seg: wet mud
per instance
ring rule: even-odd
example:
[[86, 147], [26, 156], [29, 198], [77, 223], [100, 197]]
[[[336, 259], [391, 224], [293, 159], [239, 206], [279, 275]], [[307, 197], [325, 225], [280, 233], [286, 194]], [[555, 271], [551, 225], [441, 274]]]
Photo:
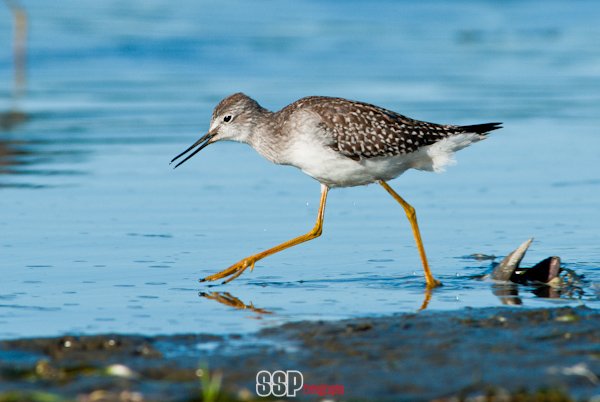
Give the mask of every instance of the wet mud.
[[588, 400], [600, 394], [600, 312], [582, 306], [544, 309], [498, 308], [465, 310], [449, 312], [422, 312], [384, 317], [354, 319], [332, 322], [299, 322], [266, 329], [254, 334], [224, 336], [190, 335], [146, 337], [133, 335], [66, 336], [55, 338], [9, 340], [0, 342], [0, 400], [155, 401], [242, 400], [263, 400], [256, 393], [256, 376], [259, 371], [296, 370], [302, 373], [304, 385], [344, 385], [344, 394], [333, 397], [298, 393], [297, 400], [330, 400], [407, 401], [452, 400], [489, 395], [502, 396], [535, 395], [536, 400]]

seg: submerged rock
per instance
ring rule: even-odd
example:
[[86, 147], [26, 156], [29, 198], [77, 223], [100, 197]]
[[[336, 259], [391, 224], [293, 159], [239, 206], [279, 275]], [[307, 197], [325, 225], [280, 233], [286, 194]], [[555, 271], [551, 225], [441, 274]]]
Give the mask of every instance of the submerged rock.
[[502, 281], [506, 281], [511, 280], [512, 276], [519, 267], [519, 265], [524, 255], [531, 244], [534, 238], [531, 238], [522, 244], [514, 251], [510, 254], [497, 266], [496, 266], [491, 275], [491, 279]]
[[[534, 238], [530, 238], [522, 244], [495, 267], [493, 271], [487, 278], [494, 280], [494, 293], [502, 298], [504, 304], [520, 304], [520, 300], [514, 296], [518, 295], [518, 285], [528, 285], [536, 287], [533, 291], [538, 297], [556, 298], [562, 295], [573, 296], [581, 293], [581, 277], [576, 275], [574, 271], [561, 267], [561, 259], [557, 256], [549, 257], [529, 268], [523, 268], [519, 266]], [[513, 296], [509, 300], [507, 296]]]
[[561, 271], [561, 266], [560, 268], [561, 261], [558, 256], [552, 256], [540, 262], [534, 266], [521, 272], [514, 272], [510, 279], [512, 282], [519, 283], [535, 282], [549, 284], [555, 283], [560, 281], [559, 275]]
[[556, 256], [549, 257], [530, 268], [520, 268], [520, 263], [534, 238], [530, 238], [522, 244], [514, 251], [510, 254], [498, 265], [494, 269], [489, 278], [498, 281], [509, 281], [514, 283], [523, 284], [533, 283], [542, 284], [560, 284], [561, 262], [560, 258]]

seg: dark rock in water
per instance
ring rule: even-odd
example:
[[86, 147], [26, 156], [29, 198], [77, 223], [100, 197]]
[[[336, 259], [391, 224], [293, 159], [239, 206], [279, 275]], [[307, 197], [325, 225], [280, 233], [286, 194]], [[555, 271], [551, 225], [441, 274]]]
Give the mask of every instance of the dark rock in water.
[[528, 248], [533, 240], [533, 238], [531, 238], [525, 242], [518, 247], [515, 251], [510, 254], [497, 266], [496, 266], [491, 275], [491, 279], [502, 281], [510, 281], [512, 276], [519, 267], [521, 261]]
[[561, 259], [556, 256], [549, 257], [530, 268], [520, 268], [519, 264], [533, 239], [529, 239], [518, 247], [515, 251], [506, 257], [493, 271], [488, 277], [496, 281], [493, 287], [494, 294], [500, 297], [503, 303], [511, 305], [520, 304], [518, 297], [518, 285], [530, 285], [535, 296], [546, 298], [552, 298], [565, 297], [570, 298], [579, 297], [583, 294], [582, 285], [582, 278], [570, 269], [561, 267]]
[[555, 256], [545, 259], [534, 266], [519, 273], [514, 273], [509, 280], [516, 283], [521, 283], [534, 282], [546, 284], [559, 277], [559, 274], [561, 270], [560, 265], [561, 261], [559, 257]]
[[505, 258], [499, 265], [495, 267], [490, 277], [492, 280], [511, 282], [521, 284], [533, 283], [544, 284], [548, 284], [558, 278], [561, 271], [561, 261], [559, 257], [555, 256], [550, 257], [542, 261], [530, 268], [520, 268], [519, 266], [521, 261], [534, 238], [530, 238], [522, 244], [514, 251]]

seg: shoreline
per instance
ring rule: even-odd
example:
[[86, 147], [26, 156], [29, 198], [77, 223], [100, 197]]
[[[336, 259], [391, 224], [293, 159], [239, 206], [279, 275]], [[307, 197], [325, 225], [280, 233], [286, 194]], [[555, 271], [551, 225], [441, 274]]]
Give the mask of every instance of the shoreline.
[[[500, 307], [462, 310], [447, 312], [427, 311], [383, 317], [290, 323], [246, 335], [196, 335], [153, 336], [101, 334], [92, 336], [68, 336], [0, 341], [0, 402], [10, 391], [22, 395], [36, 391], [55, 396], [58, 401], [91, 400], [101, 392], [105, 401], [139, 400], [144, 401], [184, 401], [205, 400], [209, 387], [221, 394], [221, 400], [263, 400], [256, 392], [257, 372], [292, 371], [301, 373], [303, 384], [343, 386], [343, 394], [323, 397], [334, 400], [413, 401], [444, 400], [495, 393], [499, 395], [550, 390], [577, 400], [586, 400], [600, 394], [600, 311], [581, 307], [526, 309]], [[298, 392], [297, 400], [322, 400], [323, 396]], [[223, 383], [216, 386], [220, 374]]]

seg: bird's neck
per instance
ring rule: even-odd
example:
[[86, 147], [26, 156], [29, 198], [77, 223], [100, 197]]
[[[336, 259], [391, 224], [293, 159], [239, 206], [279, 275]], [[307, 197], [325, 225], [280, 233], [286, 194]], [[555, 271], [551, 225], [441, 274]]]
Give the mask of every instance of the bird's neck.
[[277, 164], [285, 164], [285, 153], [281, 150], [286, 148], [280, 146], [282, 141], [285, 141], [285, 136], [281, 136], [281, 124], [276, 114], [266, 109], [262, 108], [256, 111], [251, 120], [251, 127], [250, 132], [245, 142], [252, 146], [261, 156], [270, 161]]

